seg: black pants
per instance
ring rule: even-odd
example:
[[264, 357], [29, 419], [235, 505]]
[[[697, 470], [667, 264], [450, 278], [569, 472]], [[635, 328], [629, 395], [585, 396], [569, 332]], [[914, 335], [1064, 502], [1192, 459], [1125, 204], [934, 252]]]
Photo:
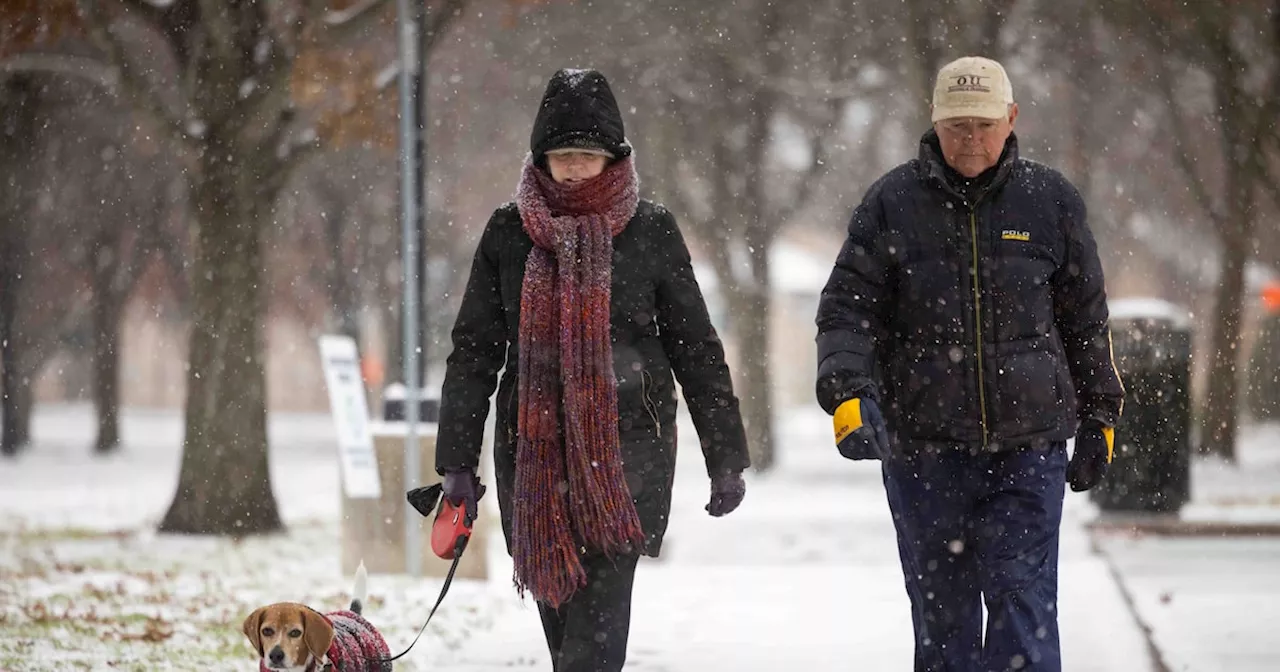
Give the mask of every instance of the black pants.
[[626, 655], [630, 621], [632, 588], [638, 559], [637, 555], [624, 555], [610, 559], [603, 556], [590, 555], [583, 558], [588, 583], [556, 610], [538, 602], [538, 607], [552, 660], [554, 672], [614, 672], [622, 670]]

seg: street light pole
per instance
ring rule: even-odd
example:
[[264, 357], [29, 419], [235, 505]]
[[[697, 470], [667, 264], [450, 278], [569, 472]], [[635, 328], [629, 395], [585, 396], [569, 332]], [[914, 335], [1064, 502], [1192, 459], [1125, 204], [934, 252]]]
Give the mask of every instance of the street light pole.
[[[406, 492], [417, 487], [421, 469], [417, 432], [419, 408], [419, 295], [418, 204], [420, 184], [418, 168], [416, 164], [418, 141], [416, 88], [413, 80], [420, 67], [418, 33], [421, 29], [418, 12], [411, 5], [420, 5], [425, 0], [397, 0], [400, 65], [398, 79], [400, 132], [399, 153], [401, 184], [402, 261], [403, 273], [402, 285], [403, 361], [405, 388], [405, 416], [406, 426], [403, 467], [403, 479]], [[420, 521], [410, 514], [409, 507], [402, 502], [404, 509], [405, 570], [409, 576], [419, 576], [421, 572], [419, 529]]]
[[418, 330], [422, 356], [422, 389], [428, 389], [430, 384], [429, 376], [431, 368], [430, 325], [430, 307], [427, 300], [429, 283], [428, 269], [427, 220], [427, 129], [426, 125], [427, 95], [427, 52], [429, 36], [426, 25], [426, 0], [413, 0], [418, 43], [416, 52], [417, 60], [412, 69], [414, 117], [416, 132], [414, 151], [418, 173], [414, 191], [416, 197], [415, 222], [418, 245], [416, 262], [418, 266], [418, 284], [421, 298], [418, 318]]

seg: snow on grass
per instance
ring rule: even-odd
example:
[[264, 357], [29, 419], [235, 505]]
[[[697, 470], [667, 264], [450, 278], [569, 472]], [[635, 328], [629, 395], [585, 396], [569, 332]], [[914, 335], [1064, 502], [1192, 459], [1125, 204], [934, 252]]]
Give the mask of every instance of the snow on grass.
[[[59, 670], [253, 670], [256, 655], [241, 632], [241, 622], [254, 608], [276, 601], [300, 601], [323, 611], [347, 608], [352, 578], [341, 573], [337, 461], [327, 417], [281, 415], [271, 420], [273, 485], [288, 529], [280, 534], [242, 539], [156, 534], [155, 529], [176, 488], [181, 423], [176, 413], [126, 412], [123, 433], [128, 442], [123, 453], [106, 459], [91, 455], [92, 430], [87, 408], [72, 405], [37, 412], [33, 446], [15, 461], [0, 465], [0, 672]], [[435, 652], [459, 648], [469, 630], [488, 627], [502, 611], [486, 583], [456, 580], [448, 599], [411, 655], [396, 663], [399, 670], [426, 669]], [[440, 579], [375, 574], [370, 579], [365, 614], [383, 632], [394, 654], [408, 646], [439, 591]]]

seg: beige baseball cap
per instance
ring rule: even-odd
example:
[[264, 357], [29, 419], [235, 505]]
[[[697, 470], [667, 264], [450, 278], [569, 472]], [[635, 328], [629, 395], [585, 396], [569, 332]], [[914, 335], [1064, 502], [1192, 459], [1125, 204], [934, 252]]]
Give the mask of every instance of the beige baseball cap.
[[932, 105], [932, 121], [961, 117], [972, 117], [994, 119], [1007, 117], [1009, 105], [1014, 102], [1011, 82], [1003, 66], [996, 61], [987, 58], [970, 56], [957, 59], [945, 65], [939, 70], [935, 84]]

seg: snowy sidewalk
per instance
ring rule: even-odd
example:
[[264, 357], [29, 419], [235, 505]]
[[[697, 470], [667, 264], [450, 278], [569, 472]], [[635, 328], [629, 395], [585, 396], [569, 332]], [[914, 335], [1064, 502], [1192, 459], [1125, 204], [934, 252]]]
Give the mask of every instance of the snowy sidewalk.
[[[782, 458], [775, 473], [749, 480], [747, 498], [740, 509], [724, 519], [711, 519], [703, 510], [708, 485], [696, 443], [689, 439], [681, 446], [672, 519], [662, 560], [642, 565], [637, 579], [628, 669], [661, 671], [738, 670], [911, 670], [912, 638], [909, 610], [892, 525], [877, 464], [844, 461], [830, 444], [830, 420], [818, 410], [800, 409], [781, 416], [778, 431]], [[1070, 497], [1062, 542], [1061, 625], [1066, 671], [1081, 672], [1153, 669], [1145, 642], [1103, 560], [1090, 552], [1078, 496]], [[489, 633], [479, 633], [450, 661], [467, 670], [497, 670], [520, 660], [547, 661], [535, 611], [530, 606], [522, 621], [509, 621]], [[509, 572], [509, 560], [495, 552], [499, 589]], [[681, 426], [681, 437], [693, 437], [692, 427]]]
[[[275, 415], [271, 421], [273, 479], [288, 535], [243, 541], [159, 537], [151, 531], [170, 500], [176, 480], [182, 424], [178, 413], [132, 410], [124, 415], [125, 454], [102, 460], [90, 455], [93, 427], [91, 409], [77, 405], [38, 408], [34, 429], [36, 445], [16, 462], [0, 461], [0, 670], [125, 669], [171, 670], [252, 669], [252, 656], [238, 623], [252, 606], [286, 598], [333, 608], [341, 604], [350, 580], [339, 570], [337, 466], [330, 419], [321, 415]], [[637, 579], [628, 669], [671, 671], [810, 669], [909, 670], [912, 650], [909, 610], [877, 464], [843, 461], [830, 444], [829, 419], [816, 409], [799, 409], [779, 415], [779, 468], [765, 477], [750, 476], [744, 506], [723, 520], [706, 516], [707, 481], [693, 428], [683, 425], [674, 510], [663, 558], [642, 563]], [[497, 538], [487, 551], [492, 562], [489, 582], [458, 581], [432, 627], [398, 670], [450, 669], [466, 672], [550, 668], [535, 608], [514, 595], [509, 561]], [[1094, 514], [1083, 495], [1068, 494], [1062, 543], [1061, 624], [1066, 671], [1153, 670], [1147, 646], [1103, 557], [1092, 553], [1083, 524]], [[410, 641], [439, 586], [438, 580], [376, 575], [370, 578], [370, 616], [397, 651]], [[1176, 615], [1172, 622], [1156, 621], [1173, 638], [1182, 637]]]
[[1193, 462], [1191, 499], [1176, 521], [1146, 522], [1137, 529], [1125, 530], [1123, 525], [1111, 525], [1095, 534], [1097, 546], [1121, 578], [1142, 626], [1148, 628], [1162, 665], [1171, 672], [1244, 672], [1280, 669], [1280, 636], [1276, 625], [1280, 617], [1280, 497], [1280, 425], [1243, 427], [1238, 445], [1238, 464], [1231, 465], [1206, 459]]

